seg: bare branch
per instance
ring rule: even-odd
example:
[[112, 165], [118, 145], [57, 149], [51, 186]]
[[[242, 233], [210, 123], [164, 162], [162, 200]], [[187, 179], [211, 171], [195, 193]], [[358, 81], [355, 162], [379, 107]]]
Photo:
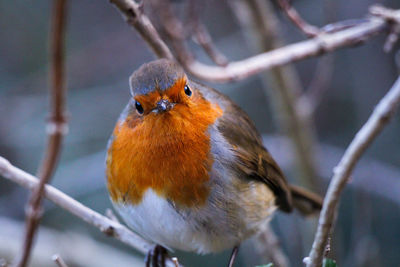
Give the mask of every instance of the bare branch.
[[304, 94], [298, 99], [297, 104], [297, 110], [304, 116], [311, 116], [315, 111], [321, 102], [323, 95], [328, 89], [328, 85], [333, 75], [333, 69], [334, 59], [332, 54], [327, 54], [319, 59], [318, 63], [317, 63], [315, 72], [308, 88]]
[[190, 31], [194, 32], [193, 37], [194, 41], [202, 47], [204, 51], [214, 63], [220, 66], [225, 66], [228, 64], [228, 60], [225, 55], [224, 55], [219, 51], [214, 43], [210, 34], [204, 24], [201, 22], [200, 15], [202, 9], [201, 2], [194, 0], [190, 0], [188, 3], [187, 19], [186, 24], [186, 28], [185, 30], [188, 34]]
[[156, 55], [161, 58], [166, 58], [173, 59], [174, 57], [166, 44], [163, 42], [158, 33], [150, 21], [147, 16], [143, 15], [142, 5], [131, 0], [109, 0], [122, 13], [126, 20], [128, 24], [134, 27], [151, 48]]
[[356, 135], [345, 152], [342, 158], [337, 166], [334, 170], [334, 175], [329, 185], [327, 193], [325, 197], [322, 210], [320, 215], [318, 228], [308, 260], [307, 267], [320, 267], [322, 263], [323, 258], [329, 235], [332, 230], [332, 225], [334, 224], [337, 207], [341, 193], [349, 179], [351, 173], [359, 159], [375, 138], [382, 130], [392, 116], [396, 108], [400, 102], [400, 75], [393, 86], [385, 96], [381, 100], [376, 107], [368, 120]]
[[170, 44], [176, 58], [180, 62], [190, 62], [195, 61], [194, 56], [187, 46], [185, 42], [185, 34], [184, 30], [185, 28], [183, 25], [175, 15], [172, 8], [171, 4], [169, 0], [151, 0], [149, 1], [157, 14], [160, 18], [162, 22], [159, 26], [161, 31], [165, 34]]
[[56, 263], [58, 267], [68, 267], [66, 263], [64, 261], [59, 254], [56, 254], [52, 256], [52, 260]]
[[36, 230], [39, 224], [41, 213], [41, 202], [45, 184], [50, 180], [56, 167], [61, 149], [62, 140], [67, 131], [67, 127], [65, 115], [65, 97], [66, 91], [64, 69], [64, 42], [66, 18], [66, 0], [58, 0], [54, 2], [52, 14], [51, 37], [50, 42], [51, 54], [50, 58], [51, 62], [50, 70], [51, 74], [51, 112], [49, 122], [47, 127], [48, 137], [47, 147], [44, 158], [41, 163], [38, 174], [40, 181], [38, 185], [33, 191], [28, 205], [26, 211], [26, 229], [22, 253], [18, 261], [17, 266], [23, 267], [27, 265], [29, 258]]
[[213, 42], [211, 37], [207, 29], [203, 24], [199, 23], [196, 25], [195, 32], [195, 36], [196, 40], [204, 50], [207, 54], [217, 65], [221, 66], [225, 66], [229, 63], [227, 58], [218, 50]]
[[386, 53], [390, 52], [395, 44], [399, 39], [400, 31], [400, 19], [396, 13], [396, 11], [391, 10], [379, 5], [375, 5], [370, 8], [370, 12], [375, 15], [386, 19], [389, 23], [393, 23], [391, 31], [387, 38], [387, 39], [384, 45], [384, 50]]
[[[341, 48], [353, 46], [361, 43], [384, 31], [387, 27], [388, 23], [386, 19], [373, 17], [360, 24], [342, 31], [333, 33], [322, 33], [313, 39], [286, 46], [269, 52], [267, 52], [238, 61], [229, 63], [226, 67], [212, 66], [196, 61], [185, 46], [176, 42], [172, 45], [177, 53], [178, 60], [188, 72], [200, 79], [213, 82], [229, 82], [244, 79], [274, 67], [284, 65], [293, 62], [331, 52]], [[157, 50], [163, 50], [166, 45], [160, 38], [158, 34], [148, 35], [142, 30], [138, 32], [155, 51], [157, 46]], [[137, 25], [132, 25], [141, 29], [148, 27], [155, 30], [147, 16], [134, 10], [134, 15], [132, 18], [139, 16], [135, 21]], [[128, 7], [134, 6], [133, 0], [111, 0], [124, 15], [129, 14], [133, 9]], [[176, 29], [178, 21], [172, 16], [171, 21], [168, 18], [164, 27]], [[392, 10], [395, 18], [400, 18], [400, 10]]]
[[264, 53], [242, 60], [230, 63], [225, 68], [221, 67], [211, 66], [195, 61], [191, 62], [183, 62], [186, 69], [193, 75], [200, 79], [215, 82], [229, 82], [246, 78], [277, 66], [285, 65], [289, 63], [312, 57], [321, 55], [345, 47], [353, 46], [361, 43], [382, 32], [386, 29], [387, 24], [383, 19], [373, 18], [367, 22], [351, 28], [332, 34], [322, 34], [313, 39], [293, 44]]
[[[52, 202], [88, 223], [97, 228], [104, 233], [113, 237], [144, 254], [146, 254], [154, 245], [139, 236], [131, 231], [126, 227], [94, 211], [55, 188], [50, 185], [45, 185], [44, 196]], [[0, 157], [0, 175], [18, 184], [23, 187], [33, 190], [38, 184], [38, 179], [35, 177], [12, 165], [4, 158]], [[176, 267], [174, 263], [168, 257], [167, 262], [168, 266]]]
[[257, 236], [257, 240], [260, 244], [257, 247], [261, 255], [267, 255], [270, 260], [274, 263], [274, 265], [281, 267], [286, 267], [290, 266], [289, 261], [287, 257], [283, 251], [280, 245], [279, 241], [274, 232], [271, 228], [270, 225], [266, 225], [265, 229]]
[[[301, 184], [307, 187], [316, 189], [316, 172], [314, 154], [314, 140], [312, 131], [313, 125], [311, 117], [305, 116], [297, 110], [297, 98], [303, 91], [299, 78], [295, 69], [289, 64], [286, 66], [280, 66], [273, 68], [268, 72], [261, 76], [261, 78], [265, 85], [269, 84], [274, 90], [271, 91], [267, 90], [266, 94], [270, 96], [271, 105], [275, 110], [274, 115], [275, 119], [284, 133], [289, 136], [292, 141], [294, 153], [296, 154], [295, 160], [299, 174], [297, 178]], [[231, 8], [242, 26], [244, 32], [251, 33], [250, 40], [257, 40], [256, 44], [260, 51], [269, 51], [282, 46], [283, 44], [279, 29], [280, 29], [279, 21], [274, 12], [272, 5], [269, 1], [257, 0], [243, 0], [239, 1], [230, 1]]]
[[316, 27], [310, 24], [303, 20], [297, 11], [293, 6], [291, 6], [288, 0], [277, 0], [277, 2], [280, 7], [284, 12], [285, 14], [294, 25], [298, 28], [306, 35], [309, 37], [313, 37], [317, 36], [320, 32], [320, 30]]
[[116, 222], [120, 223], [119, 222], [119, 220], [118, 219], [112, 210], [113, 209], [107, 208], [105, 213], [106, 217], [107, 217], [113, 221]]
[[[334, 64], [334, 54], [328, 54], [319, 58], [314, 71], [313, 77], [307, 89], [303, 94], [298, 100], [297, 105], [297, 110], [305, 116], [312, 116], [319, 105], [325, 92], [326, 92], [333, 76]], [[323, 15], [325, 22], [330, 22], [336, 20], [337, 8], [338, 6], [336, 2], [332, 1], [323, 1]], [[326, 26], [329, 29], [333, 31], [341, 27], [346, 27], [348, 28], [358, 24], [354, 24], [355, 21], [344, 23], [335, 26], [331, 24]]]

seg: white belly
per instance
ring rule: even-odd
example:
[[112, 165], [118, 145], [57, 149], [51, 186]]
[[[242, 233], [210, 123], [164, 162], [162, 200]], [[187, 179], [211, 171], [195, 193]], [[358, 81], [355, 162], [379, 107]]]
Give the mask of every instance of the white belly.
[[136, 205], [117, 203], [113, 203], [115, 208], [119, 213], [130, 228], [145, 238], [170, 249], [174, 248], [187, 251], [192, 251], [203, 254], [218, 251], [232, 247], [238, 242], [237, 238], [225, 235], [221, 236], [216, 236], [209, 233], [203, 229], [199, 229], [190, 219], [186, 219], [183, 215], [178, 213], [171, 204], [164, 199], [158, 196], [153, 190], [149, 189], [146, 192], [140, 204]]
[[[231, 194], [217, 194], [210, 196], [208, 203], [204, 207], [178, 210], [170, 203], [150, 189], [147, 190], [140, 204], [136, 205], [117, 203], [113, 204], [129, 227], [147, 239], [170, 249], [174, 248], [187, 251], [193, 251], [202, 254], [216, 252], [233, 247], [257, 232], [264, 226], [275, 209], [273, 193], [263, 184], [257, 182], [253, 183], [246, 182], [247, 190], [241, 192], [231, 189]], [[214, 185], [214, 192], [223, 192], [223, 189], [215, 189], [219, 185]]]

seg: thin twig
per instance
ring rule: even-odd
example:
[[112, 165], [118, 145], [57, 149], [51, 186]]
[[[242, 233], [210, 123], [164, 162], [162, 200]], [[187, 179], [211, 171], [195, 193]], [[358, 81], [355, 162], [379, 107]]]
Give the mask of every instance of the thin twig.
[[52, 260], [56, 263], [58, 267], [68, 267], [68, 266], [64, 261], [59, 254], [56, 254], [52, 256]]
[[[131, 231], [126, 227], [102, 215], [87, 207], [50, 185], [45, 185], [44, 194], [45, 197], [57, 205], [98, 229], [109, 236], [111, 236], [144, 254], [146, 254], [154, 245], [139, 236]], [[4, 158], [0, 156], [0, 175], [18, 184], [23, 187], [33, 190], [39, 183], [37, 178], [12, 165], [11, 163]], [[167, 262], [168, 266], [174, 267], [176, 265], [168, 258]]]
[[396, 24], [392, 27], [391, 31], [386, 40], [383, 49], [385, 53], [387, 53], [391, 52], [394, 46], [397, 42], [399, 40], [400, 32], [400, 24]]
[[386, 40], [383, 48], [386, 53], [390, 52], [395, 44], [399, 39], [400, 31], [400, 19], [396, 11], [391, 10], [384, 7], [380, 5], [375, 5], [370, 8], [370, 10], [371, 14], [382, 17], [382, 18], [386, 19], [389, 23], [393, 23], [392, 28]]
[[198, 43], [202, 47], [204, 51], [214, 63], [220, 66], [225, 66], [229, 63], [227, 57], [220, 52], [213, 41], [211, 36], [207, 29], [203, 23], [201, 23], [200, 15], [201, 13], [202, 7], [199, 1], [195, 0], [189, 0], [188, 5], [187, 18], [185, 30], [188, 33], [193, 32], [193, 37], [194, 41]]
[[385, 96], [381, 100], [374, 110], [372, 114], [368, 120], [356, 135], [350, 144], [339, 163], [334, 170], [334, 175], [329, 185], [324, 201], [323, 207], [320, 215], [318, 228], [308, 260], [307, 267], [319, 267], [321, 266], [328, 238], [332, 230], [332, 225], [334, 224], [337, 207], [341, 193], [348, 181], [351, 173], [359, 159], [375, 138], [389, 121], [400, 102], [400, 75], [393, 86]]
[[227, 58], [219, 51], [212, 40], [212, 39], [207, 29], [202, 23], [198, 23], [195, 28], [195, 38], [196, 40], [206, 53], [214, 62], [215, 63], [220, 66], [225, 66], [229, 63]]
[[210, 66], [197, 61], [187, 62], [183, 62], [184, 67], [193, 75], [200, 79], [215, 82], [229, 82], [244, 79], [277, 66], [285, 65], [289, 63], [312, 57], [319, 56], [339, 49], [345, 47], [350, 47], [359, 44], [384, 31], [387, 27], [386, 21], [376, 18], [372, 18], [365, 23], [342, 31], [331, 34], [322, 34], [315, 38], [286, 46], [272, 51], [259, 54], [240, 61], [232, 62], [225, 67]]
[[160, 23], [160, 29], [166, 36], [170, 44], [171, 48], [175, 55], [177, 60], [182, 64], [184, 62], [190, 62], [195, 61], [193, 53], [189, 50], [185, 42], [185, 28], [183, 25], [175, 15], [173, 9], [169, 0], [150, 0], [151, 5], [154, 9], [158, 17], [161, 19], [162, 23]]
[[118, 219], [112, 210], [113, 209], [107, 208], [105, 213], [106, 217], [107, 217], [113, 221], [116, 222], [120, 223], [119, 222], [119, 220]]
[[290, 4], [288, 0], [277, 0], [279, 7], [283, 10], [285, 14], [294, 25], [298, 28], [306, 35], [309, 37], [313, 37], [317, 36], [320, 32], [320, 30], [316, 27], [308, 23], [304, 20], [302, 18], [294, 7]]
[[50, 118], [47, 126], [48, 140], [44, 158], [41, 163], [38, 173], [40, 180], [39, 185], [34, 189], [26, 210], [26, 229], [22, 253], [18, 261], [17, 266], [23, 267], [27, 265], [32, 247], [34, 236], [40, 220], [41, 214], [41, 202], [45, 184], [50, 180], [56, 167], [61, 149], [62, 140], [67, 131], [67, 127], [65, 115], [65, 97], [66, 91], [64, 69], [64, 42], [66, 18], [66, 0], [58, 0], [54, 2], [52, 14], [52, 25], [50, 42], [51, 54], [51, 63], [50, 67], [51, 77], [51, 109]]
[[[387, 20], [381, 18], [373, 17], [362, 23], [339, 32], [322, 34], [313, 39], [293, 44], [268, 52], [259, 54], [246, 59], [230, 63], [225, 67], [207, 65], [197, 61], [192, 57], [186, 57], [187, 53], [192, 54], [182, 45], [175, 44], [175, 51], [180, 62], [187, 71], [195, 77], [206, 81], [215, 82], [229, 82], [244, 79], [274, 67], [283, 65], [304, 59], [321, 55], [345, 47], [350, 47], [361, 43], [386, 30], [388, 26]], [[160, 38], [158, 34], [149, 35], [139, 31], [144, 40], [155, 50], [168, 48]], [[120, 11], [124, 15], [132, 13], [130, 6], [134, 6], [132, 0], [111, 0]], [[133, 17], [137, 16], [141, 17], [135, 20], [138, 25], [134, 27], [144, 28], [148, 27], [154, 29], [146, 15], [135, 11]], [[392, 10], [396, 18], [400, 18], [400, 10]], [[155, 45], [160, 47], [155, 49]], [[182, 50], [176, 49], [184, 47]], [[142, 23], [146, 20], [146, 24]]]
[[[297, 106], [299, 111], [305, 116], [312, 116], [319, 105], [325, 92], [326, 92], [333, 76], [334, 64], [334, 54], [328, 54], [319, 58], [314, 71], [313, 77], [307, 89], [303, 94], [298, 100]], [[323, 11], [324, 19], [326, 23], [336, 20], [337, 8], [337, 3], [333, 1], [323, 1]], [[334, 31], [338, 27], [353, 27], [355, 22], [353, 21], [338, 25], [331, 25], [330, 29]]]
[[318, 63], [316, 65], [316, 69], [307, 91], [298, 99], [297, 106], [297, 110], [304, 116], [310, 116], [313, 114], [320, 104], [323, 96], [326, 91], [327, 91], [329, 82], [330, 82], [333, 74], [333, 69], [334, 59], [332, 54], [328, 54], [323, 57], [319, 59]]
[[259, 254], [263, 255], [267, 255], [270, 260], [274, 263], [274, 265], [281, 267], [285, 267], [290, 266], [289, 261], [287, 257], [283, 251], [280, 245], [279, 241], [274, 232], [268, 224], [263, 231], [257, 236], [257, 241], [261, 244], [258, 244]]
[[122, 13], [125, 18], [127, 23], [135, 28], [143, 39], [144, 39], [153, 51], [158, 57], [165, 58], [173, 59], [174, 57], [171, 52], [167, 45], [163, 42], [158, 33], [150, 21], [147, 16], [144, 15], [141, 3], [137, 3], [132, 0], [109, 0]]

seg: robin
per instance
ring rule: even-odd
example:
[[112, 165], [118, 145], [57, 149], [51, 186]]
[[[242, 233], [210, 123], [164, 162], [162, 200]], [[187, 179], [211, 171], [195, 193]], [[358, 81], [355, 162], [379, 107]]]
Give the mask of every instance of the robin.
[[287, 183], [281, 170], [264, 146], [260, 135], [246, 113], [235, 104], [226, 96], [211, 88], [190, 80], [178, 64], [165, 58], [142, 65], [130, 78], [131, 98], [120, 116], [108, 145], [107, 164], [107, 185], [112, 203], [127, 225], [145, 238], [158, 244], [146, 259], [146, 266], [164, 266], [166, 249], [176, 249], [204, 254], [234, 248], [229, 265], [232, 266], [240, 243], [261, 230], [277, 208], [285, 212], [291, 212], [294, 206], [306, 215], [313, 213], [321, 208], [321, 199], [316, 195]]

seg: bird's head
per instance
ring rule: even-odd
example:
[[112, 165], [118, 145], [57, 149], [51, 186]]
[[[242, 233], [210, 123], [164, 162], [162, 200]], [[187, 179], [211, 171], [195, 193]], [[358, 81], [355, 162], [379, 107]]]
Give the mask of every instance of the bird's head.
[[187, 77], [182, 68], [176, 63], [170, 60], [164, 59], [160, 59], [143, 65], [130, 76], [130, 86], [132, 97], [133, 97], [131, 103], [133, 109], [141, 116], [159, 116], [168, 113], [175, 108], [182, 112], [193, 104], [193, 90], [190, 85]]

